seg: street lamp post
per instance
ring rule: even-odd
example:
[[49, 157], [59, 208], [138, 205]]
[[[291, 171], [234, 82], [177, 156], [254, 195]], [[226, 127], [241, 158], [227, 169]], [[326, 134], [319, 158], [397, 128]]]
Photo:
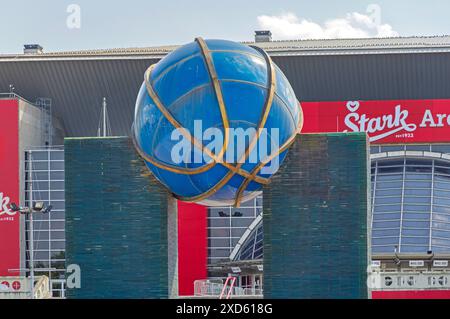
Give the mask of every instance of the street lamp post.
[[[31, 287], [31, 299], [34, 299], [34, 249], [33, 218], [33, 214], [37, 213], [48, 214], [52, 210], [52, 206], [50, 205], [46, 207], [43, 202], [36, 202], [32, 204], [32, 207], [20, 207], [13, 203], [10, 205], [11, 211], [16, 211], [24, 215], [28, 215], [29, 219], [30, 227], [29, 225], [30, 234], [29, 238], [30, 244], [30, 264], [28, 270], [30, 271]], [[32, 191], [32, 187], [30, 185], [30, 191]], [[31, 203], [32, 196], [30, 196], [30, 201]]]
[[[29, 269], [30, 267], [31, 288], [31, 299], [34, 299], [34, 244], [34, 238], [33, 217], [32, 210], [28, 210], [30, 211], [29, 216], [30, 241], [30, 262]], [[33, 204], [33, 191], [32, 170], [32, 163], [31, 158], [30, 156], [29, 169], [29, 179], [28, 179], [30, 184], [29, 189], [30, 190], [29, 195], [29, 202], [32, 206]], [[26, 226], [26, 221], [25, 224]]]
[[20, 207], [13, 203], [10, 204], [10, 208], [11, 210], [27, 216], [29, 216], [29, 227], [30, 233], [29, 240], [30, 244], [29, 248], [30, 252], [30, 263], [29, 267], [31, 283], [31, 299], [34, 299], [34, 251], [34, 242], [33, 213], [41, 213], [46, 214], [50, 213], [52, 209], [52, 205], [46, 206], [45, 207], [44, 202], [33, 202], [33, 192], [32, 169], [32, 163], [30, 160], [29, 171], [29, 190], [30, 194], [29, 201], [32, 207]]

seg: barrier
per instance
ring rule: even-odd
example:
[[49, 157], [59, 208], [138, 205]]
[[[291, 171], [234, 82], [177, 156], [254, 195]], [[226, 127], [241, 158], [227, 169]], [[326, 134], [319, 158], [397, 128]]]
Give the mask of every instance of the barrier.
[[[31, 299], [31, 280], [26, 277], [19, 277], [17, 276], [11, 277], [0, 277], [0, 299]], [[34, 299], [46, 299], [51, 298], [50, 283], [50, 279], [46, 276], [39, 276], [35, 278]]]

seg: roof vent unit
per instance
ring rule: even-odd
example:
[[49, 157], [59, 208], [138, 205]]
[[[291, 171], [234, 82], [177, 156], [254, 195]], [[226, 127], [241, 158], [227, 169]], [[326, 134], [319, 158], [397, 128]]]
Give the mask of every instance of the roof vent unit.
[[255, 42], [271, 42], [272, 40], [272, 34], [270, 30], [264, 30], [262, 31], [255, 31]]
[[43, 52], [43, 47], [38, 44], [25, 44], [24, 47], [24, 54], [42, 54]]

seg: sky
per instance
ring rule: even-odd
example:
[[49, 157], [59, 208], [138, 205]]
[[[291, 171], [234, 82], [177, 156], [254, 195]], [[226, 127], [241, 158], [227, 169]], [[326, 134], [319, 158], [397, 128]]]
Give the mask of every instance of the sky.
[[207, 0], [174, 1], [170, 0], [130, 0], [126, 1], [106, 0], [0, 0], [0, 53], [22, 53], [23, 44], [37, 43], [43, 46], [46, 52], [72, 50], [141, 47], [188, 43], [196, 37], [227, 39], [237, 41], [253, 41], [255, 30], [272, 30], [274, 40], [319, 38], [383, 37], [395, 36], [450, 35], [450, 20], [447, 15], [450, 10], [450, 0], [368, 0], [313, 0], [227, 0], [223, 1]]

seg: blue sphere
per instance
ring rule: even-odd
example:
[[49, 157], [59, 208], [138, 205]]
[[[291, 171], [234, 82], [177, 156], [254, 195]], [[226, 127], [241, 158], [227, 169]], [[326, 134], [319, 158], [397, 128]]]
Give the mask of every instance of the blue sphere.
[[224, 40], [206, 40], [198, 39], [175, 50], [147, 70], [145, 77], [137, 98], [132, 133], [136, 148], [155, 177], [178, 199], [211, 206], [239, 204], [255, 197], [281, 164], [303, 123], [303, 114], [294, 92], [286, 77], [262, 49]]

